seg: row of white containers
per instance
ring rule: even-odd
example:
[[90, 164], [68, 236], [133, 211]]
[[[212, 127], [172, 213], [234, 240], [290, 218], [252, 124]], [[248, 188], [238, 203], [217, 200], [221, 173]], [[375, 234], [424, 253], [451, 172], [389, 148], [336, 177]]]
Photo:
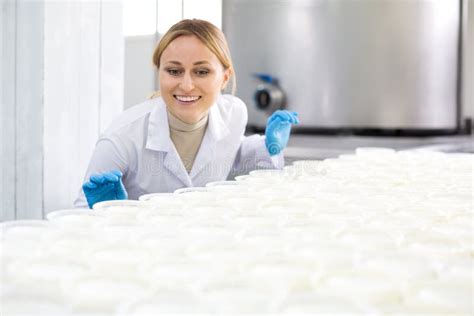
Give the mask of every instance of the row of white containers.
[[204, 188], [185, 188], [170, 194], [145, 195], [138, 201], [117, 201], [97, 203], [93, 210], [62, 210], [48, 214], [48, 221], [16, 221], [2, 223], [1, 315], [73, 315], [85, 313], [126, 315], [151, 315], [174, 312], [189, 313], [265, 313], [400, 313], [473, 314], [473, 290], [474, 253], [473, 236], [473, 155], [417, 151], [401, 151], [379, 148], [358, 148], [354, 154], [321, 161], [297, 161], [281, 170], [258, 170], [232, 181], [210, 183]]

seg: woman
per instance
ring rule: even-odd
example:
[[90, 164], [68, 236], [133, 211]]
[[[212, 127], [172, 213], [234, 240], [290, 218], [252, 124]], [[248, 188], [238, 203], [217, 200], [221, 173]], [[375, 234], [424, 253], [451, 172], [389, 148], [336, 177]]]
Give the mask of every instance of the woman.
[[158, 70], [160, 89], [160, 96], [144, 102], [127, 110], [102, 134], [97, 143], [86, 173], [86, 181], [75, 203], [76, 207], [92, 206], [99, 201], [119, 199], [136, 199], [143, 194], [159, 192], [172, 192], [181, 187], [203, 186], [209, 182], [221, 180], [259, 168], [282, 168], [284, 163], [281, 151], [287, 144], [292, 124], [299, 123], [295, 112], [277, 111], [267, 120], [266, 136], [254, 135], [245, 138], [244, 132], [247, 121], [246, 105], [239, 99], [231, 95], [220, 94], [231, 81], [235, 91], [235, 77], [229, 50], [223, 33], [208, 21], [192, 19], [178, 22], [162, 37], [154, 53], [153, 61]]

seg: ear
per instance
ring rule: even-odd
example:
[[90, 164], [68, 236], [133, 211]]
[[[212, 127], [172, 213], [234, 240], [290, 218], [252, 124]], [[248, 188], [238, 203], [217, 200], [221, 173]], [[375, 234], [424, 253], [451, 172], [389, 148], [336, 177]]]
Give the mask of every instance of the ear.
[[229, 81], [232, 75], [232, 70], [233, 69], [229, 68], [224, 71], [223, 80], [223, 82], [221, 88], [221, 90], [224, 90], [226, 88], [227, 84]]

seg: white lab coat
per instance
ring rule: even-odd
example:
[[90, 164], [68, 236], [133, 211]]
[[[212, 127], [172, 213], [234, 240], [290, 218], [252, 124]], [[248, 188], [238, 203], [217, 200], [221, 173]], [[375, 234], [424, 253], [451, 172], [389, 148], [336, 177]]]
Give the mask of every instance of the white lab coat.
[[[270, 157], [264, 143], [264, 136], [256, 135], [245, 137], [244, 132], [247, 121], [247, 110], [245, 104], [239, 99], [230, 95], [221, 95], [210, 110], [207, 128], [190, 173], [187, 172], [170, 137], [166, 105], [161, 97], [145, 101], [123, 112], [100, 137], [97, 143], [83, 181], [88, 181], [91, 175], [119, 169], [123, 174], [123, 182], [128, 194], [128, 199], [136, 199], [143, 194], [163, 192], [170, 192], [183, 187], [202, 186], [213, 181], [220, 181], [241, 174], [245, 174], [254, 169], [275, 168], [281, 169], [284, 164], [283, 154]], [[74, 203], [75, 207], [88, 207], [81, 187], [78, 197]]]

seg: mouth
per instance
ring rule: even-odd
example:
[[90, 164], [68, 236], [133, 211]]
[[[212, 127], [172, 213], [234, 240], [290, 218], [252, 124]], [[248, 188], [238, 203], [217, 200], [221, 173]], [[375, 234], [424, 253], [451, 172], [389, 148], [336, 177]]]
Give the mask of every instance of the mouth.
[[202, 98], [200, 97], [202, 96], [189, 96], [177, 95], [173, 95], [174, 99], [180, 104], [187, 105], [191, 105], [195, 103]]

